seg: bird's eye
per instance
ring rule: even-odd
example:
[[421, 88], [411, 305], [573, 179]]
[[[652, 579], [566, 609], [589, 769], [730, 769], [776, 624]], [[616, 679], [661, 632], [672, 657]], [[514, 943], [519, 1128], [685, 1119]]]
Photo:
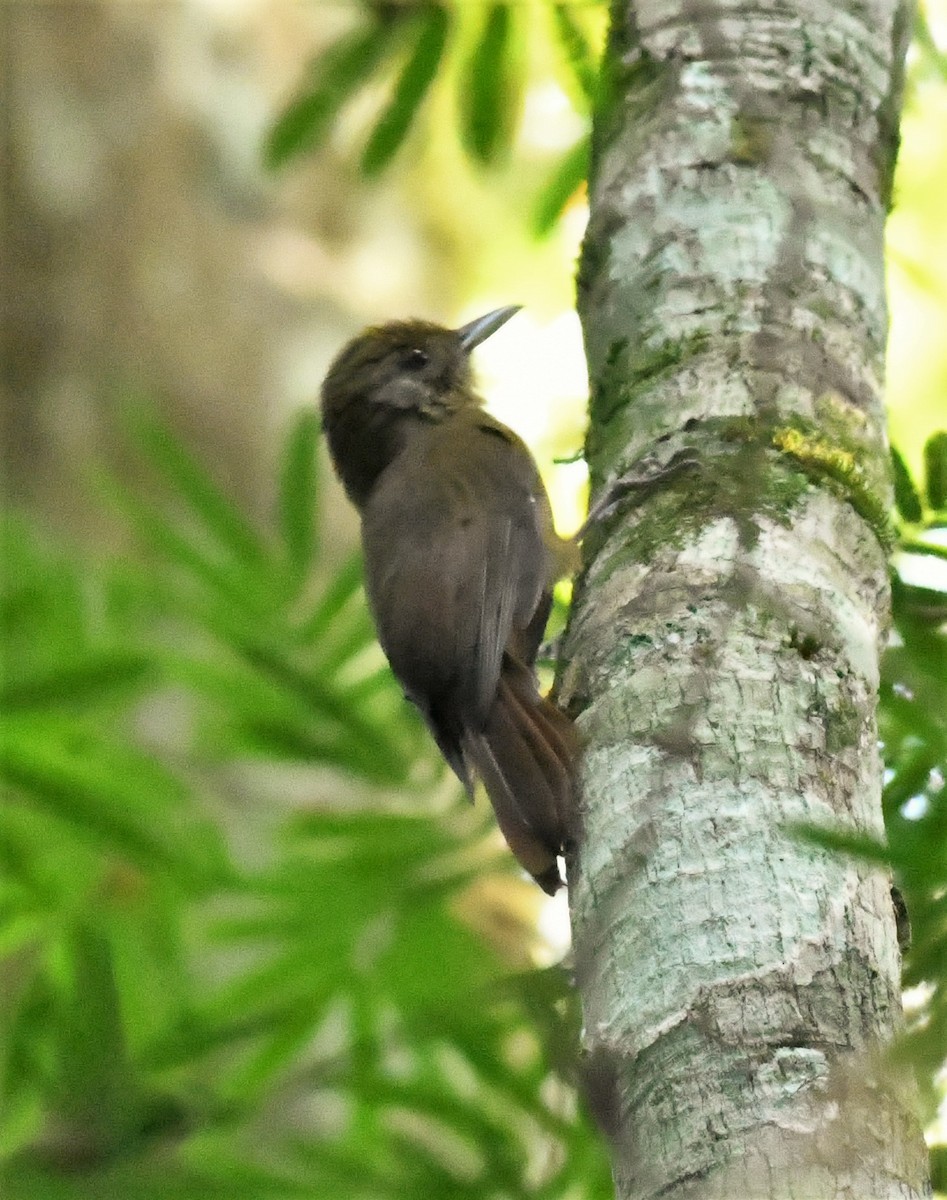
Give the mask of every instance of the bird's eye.
[[413, 370], [419, 370], [426, 366], [429, 361], [429, 357], [427, 353], [419, 348], [413, 348], [407, 352], [403, 360], [406, 368]]

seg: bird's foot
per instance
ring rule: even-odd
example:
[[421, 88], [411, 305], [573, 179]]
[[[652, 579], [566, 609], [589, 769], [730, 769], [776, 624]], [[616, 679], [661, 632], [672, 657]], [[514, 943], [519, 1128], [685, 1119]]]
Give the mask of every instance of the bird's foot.
[[603, 493], [592, 506], [586, 519], [576, 537], [580, 541], [592, 526], [611, 516], [630, 493], [637, 493], [636, 500], [642, 499], [654, 488], [685, 470], [697, 465], [699, 461], [694, 451], [686, 448], [676, 453], [666, 463], [662, 463], [653, 455], [648, 455], [631, 470], [620, 476], [614, 477], [607, 482]]

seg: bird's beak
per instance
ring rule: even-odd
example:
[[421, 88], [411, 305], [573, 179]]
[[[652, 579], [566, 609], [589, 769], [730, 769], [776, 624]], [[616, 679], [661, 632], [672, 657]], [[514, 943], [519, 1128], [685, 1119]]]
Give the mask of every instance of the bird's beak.
[[464, 351], [468, 353], [494, 333], [521, 309], [521, 305], [512, 305], [494, 310], [468, 323], [456, 330], [456, 334]]

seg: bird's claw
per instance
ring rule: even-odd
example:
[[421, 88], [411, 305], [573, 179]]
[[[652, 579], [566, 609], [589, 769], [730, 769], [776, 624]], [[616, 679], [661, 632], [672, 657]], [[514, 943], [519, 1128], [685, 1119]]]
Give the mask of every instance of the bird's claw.
[[592, 526], [611, 516], [630, 492], [637, 492], [640, 500], [653, 488], [685, 470], [698, 464], [699, 460], [695, 452], [689, 448], [676, 452], [666, 463], [661, 463], [652, 455], [648, 455], [631, 470], [620, 476], [612, 477], [607, 483], [603, 493], [592, 506], [577, 536], [580, 541]]

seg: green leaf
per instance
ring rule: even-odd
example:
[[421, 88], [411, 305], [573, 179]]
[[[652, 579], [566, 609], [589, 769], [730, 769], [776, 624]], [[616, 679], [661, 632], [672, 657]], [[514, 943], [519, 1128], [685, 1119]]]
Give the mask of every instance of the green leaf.
[[790, 822], [786, 827], [789, 833], [820, 848], [838, 853], [846, 854], [888, 866], [892, 858], [890, 850], [884, 843], [870, 836], [840, 828], [830, 828], [803, 822]]
[[937, 767], [940, 759], [941, 746], [929, 746], [924, 742], [901, 754], [892, 766], [894, 773], [884, 789], [883, 798], [884, 809], [889, 818], [889, 822], [895, 820], [903, 804], [913, 796], [923, 791], [929, 779], [931, 770]]
[[367, 882], [377, 881], [383, 873], [404, 887], [413, 882], [415, 874], [440, 855], [457, 848], [457, 835], [445, 823], [425, 812], [406, 815], [370, 810], [347, 813], [316, 809], [294, 814], [286, 828], [287, 842], [301, 855], [318, 857], [320, 863], [336, 862], [349, 874], [360, 870], [365, 872]]
[[[7, 1200], [5, 1165], [9, 1160], [17, 1158], [17, 1152], [41, 1137], [45, 1123], [41, 1097], [34, 1081], [18, 1089], [9, 1087], [5, 1088], [4, 1102], [0, 1112], [0, 1193]], [[34, 1192], [32, 1200], [41, 1200]]]
[[20, 663], [29, 663], [33, 674], [56, 670], [67, 663], [79, 662], [89, 651], [89, 613], [99, 600], [97, 581], [87, 568], [81, 573], [77, 565], [42, 544], [37, 532], [24, 519], [6, 513], [0, 526], [0, 621], [3, 650], [0, 654], [0, 672], [10, 681], [23, 673]]
[[352, 739], [327, 730], [294, 726], [284, 719], [278, 722], [261, 718], [249, 718], [238, 724], [236, 729], [247, 752], [273, 760], [312, 764], [324, 767], [335, 767], [352, 776], [364, 778], [378, 786], [392, 783], [392, 773], [388, 762], [375, 762], [374, 757], [366, 753], [364, 745], [354, 746]]
[[894, 491], [896, 508], [902, 519], [910, 523], [918, 523], [922, 518], [922, 509], [920, 499], [905, 462], [899, 451], [892, 447], [890, 452], [893, 471]]
[[137, 1088], [127, 1054], [117, 987], [109, 944], [100, 931], [85, 924], [71, 930], [66, 943], [68, 965], [65, 1004], [57, 1026], [59, 1058], [57, 1065], [57, 1107], [61, 1116], [81, 1127], [83, 1136], [90, 1139], [97, 1154], [106, 1155], [114, 1151], [135, 1129], [139, 1118]]
[[347, 614], [343, 614], [343, 618], [335, 622], [327, 635], [326, 642], [320, 649], [320, 663], [322, 670], [329, 674], [342, 671], [364, 651], [377, 644], [375, 628], [366, 607]]
[[933, 1190], [937, 1193], [947, 1192], [947, 1145], [935, 1145], [930, 1148], [931, 1176]]
[[59, 708], [77, 704], [85, 706], [112, 699], [115, 693], [123, 693], [144, 681], [151, 664], [144, 656], [130, 653], [114, 652], [90, 658], [84, 662], [39, 676], [11, 681], [0, 687], [0, 710], [8, 714], [14, 710]]
[[[261, 596], [261, 584], [272, 584], [272, 572], [248, 570], [244, 563], [220, 563], [211, 557], [203, 546], [199, 546], [174, 523], [141, 501], [139, 497], [116, 480], [107, 477], [101, 480], [101, 487], [110, 502], [128, 521], [138, 536], [164, 558], [199, 584], [204, 592], [228, 603], [234, 616], [248, 609], [258, 609], [264, 598], [271, 607], [270, 598]], [[179, 593], [168, 590], [166, 579], [156, 577], [149, 581], [148, 590], [154, 598], [180, 609], [184, 602]]]
[[485, 165], [495, 161], [506, 146], [517, 115], [516, 80], [511, 59], [512, 8], [507, 2], [491, 4], [479, 39], [463, 73], [460, 96], [461, 132], [464, 144], [471, 155]]
[[373, 177], [382, 171], [400, 147], [436, 74], [442, 58], [449, 27], [448, 11], [438, 3], [424, 8], [420, 17], [421, 29], [414, 47], [395, 86], [391, 102], [375, 126], [363, 153], [361, 165], [365, 175]]
[[938, 432], [931, 436], [925, 444], [923, 453], [924, 459], [927, 497], [930, 507], [936, 511], [947, 509], [947, 432]]
[[289, 561], [298, 576], [302, 576], [308, 571], [318, 550], [318, 541], [316, 521], [317, 489], [317, 449], [320, 430], [319, 416], [314, 409], [305, 409], [298, 416], [290, 432], [283, 456], [280, 484], [279, 506], [281, 530]]
[[919, 53], [920, 60], [924, 63], [929, 71], [939, 77], [942, 81], [947, 81], [947, 54], [939, 47], [930, 27], [923, 6], [918, 6], [915, 16], [914, 35], [914, 47]]
[[272, 169], [282, 165], [293, 156], [316, 149], [325, 142], [338, 111], [370, 77], [395, 45], [395, 35], [404, 17], [390, 6], [379, 7], [370, 26], [355, 30], [335, 43], [314, 60], [309, 69], [313, 85], [294, 100], [279, 118], [267, 137], [264, 152], [265, 163]]
[[535, 209], [533, 219], [533, 229], [536, 237], [543, 237], [551, 232], [572, 196], [586, 181], [588, 174], [590, 147], [590, 140], [587, 136], [570, 149], [540, 194]]
[[[128, 1155], [102, 1164], [85, 1163], [77, 1154], [78, 1161], [45, 1164], [40, 1156], [19, 1156], [2, 1169], [2, 1193], [4, 1200], [132, 1200], [229, 1200], [311, 1200], [316, 1193], [310, 1180], [294, 1184], [282, 1178], [275, 1167], [270, 1170], [253, 1164], [223, 1160], [218, 1148], [205, 1144], [211, 1140], [205, 1137], [195, 1146], [198, 1134], [187, 1138], [186, 1153], [169, 1154], [164, 1146], [161, 1153]], [[237, 1133], [229, 1127], [225, 1136], [232, 1155], [237, 1156]]]
[[[354, 554], [336, 571], [311, 615], [307, 618], [299, 632], [300, 641], [311, 644], [322, 639], [344, 608], [346, 608], [359, 593], [363, 582], [363, 566], [361, 554]], [[362, 612], [367, 616], [362, 605]]]
[[[224, 877], [225, 861], [215, 832], [187, 810], [185, 789], [155, 761], [127, 746], [109, 743], [100, 732], [58, 721], [7, 721], [0, 744], [0, 778], [21, 795], [98, 851], [121, 854], [150, 874], [159, 866], [184, 885], [206, 886]], [[3, 801], [14, 812], [14, 795]]]
[[155, 419], [140, 412], [130, 414], [133, 435], [151, 463], [174, 489], [176, 495], [187, 504], [212, 538], [227, 555], [240, 562], [257, 565], [267, 558], [266, 551], [256, 532], [235, 506], [231, 498], [219, 489], [203, 466], [185, 448], [172, 431]]
[[[898, 548], [902, 553], [916, 555], [927, 555], [947, 561], [947, 545], [943, 545], [933, 542], [926, 541], [922, 538], [918, 539], [902, 539]], [[926, 589], [936, 594], [936, 589]]]
[[594, 104], [597, 92], [599, 75], [598, 64], [598, 57], [591, 46], [573, 11], [573, 6], [567, 4], [555, 3], [550, 7], [556, 32], [572, 75], [589, 107]]
[[241, 652], [248, 663], [303, 702], [311, 711], [314, 720], [331, 722], [344, 731], [350, 746], [349, 763], [358, 762], [360, 753], [368, 756], [365, 767], [369, 765], [373, 774], [394, 783], [402, 781], [409, 765], [393, 740], [393, 730], [388, 726], [372, 722], [349, 704], [344, 692], [334, 689], [316, 675], [307, 673], [285, 658], [279, 649], [258, 645], [245, 645]]

